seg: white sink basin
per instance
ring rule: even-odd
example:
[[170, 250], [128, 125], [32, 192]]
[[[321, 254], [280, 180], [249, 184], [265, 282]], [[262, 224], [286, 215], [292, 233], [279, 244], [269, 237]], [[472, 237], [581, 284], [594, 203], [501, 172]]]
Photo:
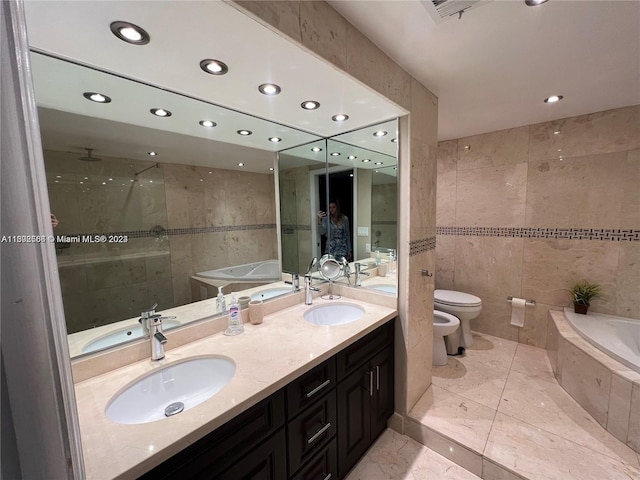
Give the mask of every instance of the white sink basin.
[[234, 376], [236, 365], [232, 360], [226, 357], [215, 356], [189, 359], [164, 366], [138, 379], [112, 398], [106, 408], [106, 416], [112, 421], [122, 424], [139, 424], [157, 421], [200, 404], [220, 391]]
[[340, 302], [326, 304], [311, 308], [303, 314], [304, 319], [312, 324], [329, 326], [350, 323], [359, 319], [364, 315], [365, 311], [363, 307], [355, 304]]
[[397, 286], [394, 284], [375, 284], [373, 285], [367, 285], [367, 288], [372, 289], [383, 292], [392, 294], [397, 295]]
[[255, 293], [251, 295], [251, 300], [267, 300], [290, 292], [293, 290], [289, 287], [276, 287], [274, 288], [266, 289]]
[[[94, 340], [85, 345], [82, 350], [83, 353], [89, 353], [93, 352], [129, 341], [138, 339], [143, 337], [142, 328], [140, 324], [136, 324], [129, 327], [125, 328], [109, 333]], [[168, 319], [163, 321], [163, 330], [165, 331], [181, 325], [180, 321]]]

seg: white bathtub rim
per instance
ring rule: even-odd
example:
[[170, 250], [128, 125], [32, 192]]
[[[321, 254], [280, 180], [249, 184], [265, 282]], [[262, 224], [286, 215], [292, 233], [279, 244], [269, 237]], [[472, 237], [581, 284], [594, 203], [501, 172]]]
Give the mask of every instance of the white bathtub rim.
[[[275, 258], [266, 260], [239, 265], [236, 265], [219, 269], [195, 273], [194, 277], [210, 280], [216, 280], [227, 281], [237, 283], [268, 282], [277, 281], [281, 280], [281, 275], [279, 271], [279, 261]], [[274, 264], [278, 267], [270, 274], [258, 274], [250, 275], [246, 274], [242, 275], [232, 275], [224, 272], [234, 269], [242, 269], [246, 267], [252, 267], [251, 271], [258, 269], [268, 264]]]
[[[579, 314], [575, 314], [571, 308], [564, 308], [564, 313], [563, 317], [571, 334], [569, 335], [563, 335], [566, 339], [577, 346], [611, 370], [626, 377], [635, 383], [640, 383], [640, 366], [636, 366], [628, 359], [622, 358], [618, 355], [589, 337], [572, 323], [571, 319], [577, 316], [578, 320], [583, 315]], [[590, 313], [586, 317], [600, 317], [604, 320], [608, 319], [618, 321], [623, 321], [640, 324], [640, 320], [597, 313]]]

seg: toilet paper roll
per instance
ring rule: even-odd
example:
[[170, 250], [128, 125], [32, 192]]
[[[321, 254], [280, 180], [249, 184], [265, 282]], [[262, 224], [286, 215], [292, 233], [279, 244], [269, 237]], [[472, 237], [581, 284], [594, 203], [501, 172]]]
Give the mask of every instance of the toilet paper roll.
[[525, 308], [526, 304], [526, 300], [521, 298], [512, 298], [512, 306], [511, 325], [522, 327], [524, 326]]

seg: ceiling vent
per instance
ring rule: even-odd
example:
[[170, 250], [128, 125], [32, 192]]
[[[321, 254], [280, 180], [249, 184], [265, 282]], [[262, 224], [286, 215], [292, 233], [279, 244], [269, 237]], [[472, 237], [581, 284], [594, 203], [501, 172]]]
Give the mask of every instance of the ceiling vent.
[[484, 5], [491, 3], [492, 0], [421, 0], [421, 2], [435, 23], [441, 23], [448, 20], [461, 18], [462, 14], [467, 12], [472, 9], [476, 9]]

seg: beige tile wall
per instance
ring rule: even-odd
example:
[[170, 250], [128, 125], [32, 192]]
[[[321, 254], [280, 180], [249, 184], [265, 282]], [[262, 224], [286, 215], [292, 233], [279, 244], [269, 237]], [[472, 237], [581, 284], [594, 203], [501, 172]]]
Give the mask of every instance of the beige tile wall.
[[[494, 227], [640, 229], [640, 105], [623, 108], [443, 142], [438, 145], [437, 192], [437, 225], [443, 227]], [[461, 290], [476, 294], [483, 299], [483, 312], [471, 325], [476, 330], [544, 348], [547, 337], [547, 311], [569, 305], [570, 297], [566, 290], [576, 281], [585, 279], [602, 285], [605, 296], [592, 302], [592, 310], [603, 313], [640, 318], [640, 242], [618, 241], [437, 235], [437, 288]], [[510, 306], [506, 301], [506, 295], [534, 299], [539, 303], [535, 308], [527, 307], [524, 329], [510, 326]]]
[[421, 269], [435, 270], [435, 257], [432, 252], [424, 252], [409, 259], [409, 243], [435, 236], [435, 195], [437, 139], [437, 98], [378, 48], [324, 1], [231, 1], [229, 2], [258, 20], [283, 34], [410, 112], [408, 125], [408, 135], [404, 136], [401, 129], [400, 160], [400, 184], [407, 187], [402, 189], [398, 199], [401, 206], [399, 236], [402, 240], [398, 247], [401, 256], [399, 266], [404, 269], [399, 278], [400, 344], [397, 350], [399, 358], [396, 409], [401, 414], [408, 412], [431, 383], [432, 327], [433, 316], [431, 302], [434, 277], [422, 277]]

